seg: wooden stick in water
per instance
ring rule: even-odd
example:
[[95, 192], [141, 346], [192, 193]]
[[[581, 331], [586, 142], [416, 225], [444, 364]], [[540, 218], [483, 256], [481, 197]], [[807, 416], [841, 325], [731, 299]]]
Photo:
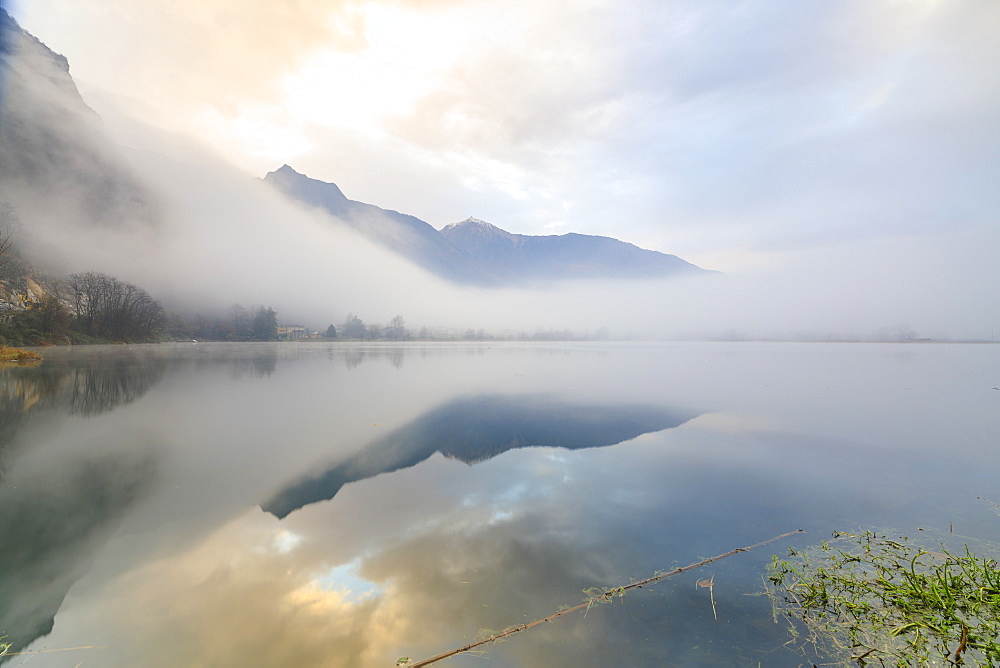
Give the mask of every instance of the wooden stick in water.
[[418, 668], [432, 664], [455, 655], [463, 653], [485, 644], [497, 641], [514, 634], [553, 620], [560, 616], [588, 608], [600, 600], [610, 600], [617, 596], [622, 596], [626, 591], [637, 588], [701, 567], [730, 556], [751, 550], [805, 531], [801, 529], [797, 529], [749, 546], [742, 547], [681, 567], [665, 572], [661, 572], [643, 580], [607, 590], [576, 606], [559, 611], [548, 616], [525, 624], [517, 625], [489, 637], [423, 660], [413, 663], [408, 662], [399, 664], [408, 668]]

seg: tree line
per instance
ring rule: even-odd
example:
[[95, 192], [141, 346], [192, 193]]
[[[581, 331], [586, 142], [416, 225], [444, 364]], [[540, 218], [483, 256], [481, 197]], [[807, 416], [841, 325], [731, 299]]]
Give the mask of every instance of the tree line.
[[168, 319], [162, 305], [142, 288], [109, 275], [95, 272], [72, 274], [63, 281], [55, 281], [50, 289], [42, 296], [23, 294], [19, 296], [19, 309], [6, 311], [0, 314], [0, 340], [7, 344], [24, 345], [47, 343], [142, 342], [157, 340]]
[[331, 324], [326, 330], [326, 338], [340, 338], [370, 340], [408, 340], [411, 335], [405, 324], [403, 316], [397, 314], [390, 320], [388, 325], [374, 324], [366, 325], [362, 319], [354, 314], [349, 312], [339, 331]]
[[133, 343], [169, 340], [277, 341], [277, 313], [269, 306], [259, 306], [248, 309], [236, 303], [225, 314], [184, 316], [166, 311], [163, 306], [144, 289], [110, 275], [94, 272], [86, 272], [72, 275], [52, 286], [43, 298], [22, 299], [21, 308], [0, 311], [0, 343], [8, 345], [36, 345], [45, 344], [123, 342]]
[[248, 309], [238, 303], [234, 303], [224, 314], [197, 314], [188, 316], [172, 315], [167, 330], [169, 337], [175, 339], [187, 339], [211, 341], [272, 341], [278, 339], [277, 328], [277, 314], [271, 306], [256, 306]]

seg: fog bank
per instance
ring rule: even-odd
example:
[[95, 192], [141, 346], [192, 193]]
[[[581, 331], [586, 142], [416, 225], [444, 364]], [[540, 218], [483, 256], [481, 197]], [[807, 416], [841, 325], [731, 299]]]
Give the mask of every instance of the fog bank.
[[[67, 271], [108, 271], [145, 287], [178, 311], [224, 310], [234, 303], [272, 305], [281, 320], [318, 328], [341, 323], [349, 311], [370, 323], [383, 323], [400, 313], [413, 332], [422, 327], [485, 330], [496, 334], [569, 329], [580, 335], [604, 329], [614, 338], [797, 338], [815, 339], [928, 337], [988, 339], [995, 335], [997, 268], [984, 257], [998, 239], [986, 226], [957, 226], [948, 236], [915, 236], [811, 249], [790, 249], [774, 254], [768, 266], [696, 278], [649, 281], [628, 280], [570, 281], [534, 289], [465, 288], [430, 275], [399, 256], [377, 246], [327, 214], [292, 203], [257, 179], [248, 179], [201, 149], [148, 130], [144, 146], [127, 154], [137, 173], [161, 205], [157, 225], [102, 228], [51, 219], [33, 230], [33, 240], [41, 247], [60, 248]], [[969, 266], [948, 261], [954, 257], [981, 258], [983, 263]]]

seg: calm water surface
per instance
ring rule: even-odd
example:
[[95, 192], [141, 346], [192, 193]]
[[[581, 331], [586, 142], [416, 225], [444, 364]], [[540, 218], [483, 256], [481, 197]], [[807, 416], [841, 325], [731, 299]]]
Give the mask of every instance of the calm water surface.
[[[770, 555], [822, 540], [834, 531], [874, 527], [925, 528], [996, 539], [1000, 521], [988, 499], [1000, 501], [1000, 356], [995, 345], [893, 344], [414, 344], [402, 345], [320, 344], [206, 344], [48, 349], [42, 366], [0, 369], [0, 627], [19, 651], [66, 650], [0, 658], [11, 666], [391, 666], [401, 655], [421, 659], [470, 642], [481, 632], [530, 621], [583, 600], [583, 588], [618, 585], [802, 527], [807, 533], [706, 567], [521, 634], [478, 655], [456, 657], [438, 665], [465, 666], [797, 666], [806, 659], [784, 647], [784, 628], [772, 622], [768, 601], [757, 594]], [[698, 579], [713, 577], [718, 620]]]

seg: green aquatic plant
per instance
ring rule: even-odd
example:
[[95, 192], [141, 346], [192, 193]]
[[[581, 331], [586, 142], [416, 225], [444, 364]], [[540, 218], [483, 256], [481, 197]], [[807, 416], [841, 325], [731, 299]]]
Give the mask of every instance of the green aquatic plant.
[[788, 620], [792, 645], [830, 659], [830, 665], [1000, 665], [1000, 571], [996, 557], [975, 555], [968, 546], [952, 551], [942, 545], [932, 550], [890, 533], [868, 531], [858, 534], [836, 532], [833, 540], [805, 550], [790, 549], [787, 558], [774, 557], [768, 573], [767, 590], [776, 616]]

